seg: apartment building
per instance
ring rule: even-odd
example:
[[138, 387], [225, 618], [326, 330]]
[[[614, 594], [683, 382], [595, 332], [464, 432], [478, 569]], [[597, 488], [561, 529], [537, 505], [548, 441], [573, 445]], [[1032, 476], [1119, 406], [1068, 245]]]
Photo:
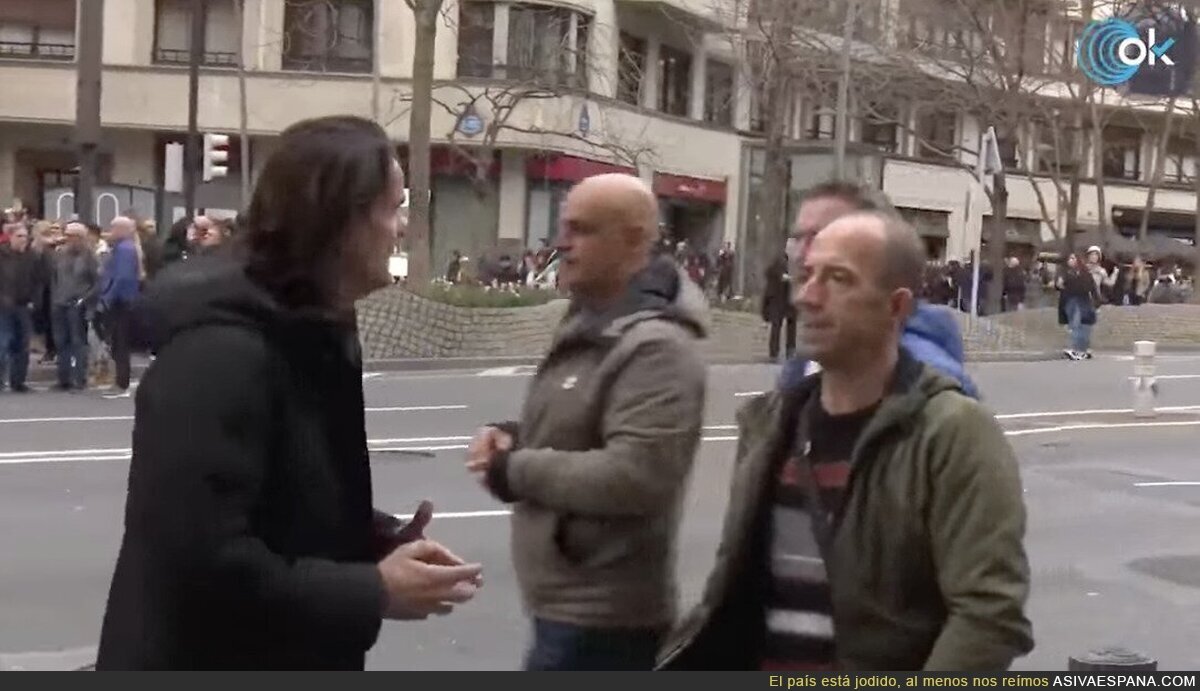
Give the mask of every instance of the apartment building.
[[[436, 38], [432, 214], [434, 260], [439, 263], [456, 248], [472, 256], [501, 246], [513, 251], [551, 236], [565, 189], [588, 174], [617, 170], [643, 175], [659, 196], [664, 227], [676, 237], [709, 247], [737, 233], [737, 174], [747, 109], [738, 110], [736, 69], [721, 23], [705, 0], [585, 0], [509, 2], [446, 0]], [[198, 206], [224, 214], [239, 206], [239, 176], [260, 168], [280, 131], [297, 120], [336, 112], [376, 117], [394, 137], [404, 160], [416, 26], [403, 0], [208, 0], [198, 119], [201, 130], [233, 135], [229, 176], [201, 185]], [[180, 195], [161, 193], [166, 143], [182, 141], [187, 119], [191, 0], [103, 0], [102, 194], [97, 199], [100, 218], [130, 206], [168, 222], [183, 211]], [[73, 210], [76, 33], [79, 0], [4, 0], [0, 14], [0, 201], [15, 198], [46, 216], [64, 216]], [[244, 79], [248, 156], [241, 156], [239, 79]]]
[[[756, 272], [762, 234], [753, 203], [762, 178], [762, 140], [753, 84], [728, 39], [730, 18], [743, 3], [708, 0], [446, 0], [435, 44], [433, 259], [439, 264], [456, 248], [473, 257], [484, 251], [518, 251], [552, 235], [562, 197], [572, 183], [595, 172], [619, 170], [642, 175], [659, 195], [663, 227], [674, 236], [713, 250], [724, 239], [738, 244], [743, 265], [738, 278]], [[281, 129], [302, 118], [340, 112], [378, 117], [395, 139], [404, 160], [416, 26], [403, 0], [208, 0], [198, 123], [203, 131], [238, 135], [241, 78], [246, 92], [247, 161], [235, 136], [229, 176], [200, 186], [198, 204], [217, 213], [239, 207], [239, 176], [259, 169]], [[166, 222], [182, 211], [180, 196], [162, 192], [165, 144], [181, 140], [186, 124], [191, 0], [104, 0], [103, 86], [100, 217], [130, 206]], [[882, 187], [921, 231], [934, 258], [965, 258], [978, 244], [991, 208], [969, 173], [987, 122], [939, 103], [901, 97], [877, 103], [856, 89], [849, 121], [849, 170]], [[16, 198], [49, 217], [72, 211], [77, 3], [96, 0], [4, 0], [0, 10], [0, 202]], [[1050, 174], [1085, 166], [1078, 220], [1086, 229], [1103, 217], [1119, 228], [1137, 224], [1146, 203], [1162, 107], [1113, 100], [1105, 129], [1103, 154], [1064, 163], [1044, 143], [1052, 130], [1026, 132], [1009, 158], [1008, 240], [1016, 253], [1031, 254], [1054, 238], [1048, 218], [1062, 221], [1066, 209]], [[793, 197], [830, 174], [835, 122], [832, 89], [799, 94], [789, 130]], [[963, 37], [907, 6], [910, 0], [861, 0], [860, 41], [889, 49], [951, 50]], [[1191, 240], [1196, 206], [1193, 126], [1175, 128], [1150, 224], [1152, 232]], [[1027, 47], [1037, 68], [1050, 75], [1070, 69], [1079, 20], [1065, 13], [1046, 18], [1044, 35]], [[1100, 208], [1095, 182], [1104, 179], [1104, 208]]]
[[[1081, 132], [1068, 123], [1036, 122], [1040, 117], [1051, 118], [1069, 93], [1060, 82], [1065, 75], [1079, 76], [1074, 47], [1084, 25], [1075, 2], [1048, 2], [1046, 13], [1029, 19], [1022, 63], [1030, 82], [1039, 84], [1035, 115], [1003, 149], [1009, 197], [1005, 232], [1011, 253], [1029, 258], [1046, 245], [1057, 245], [1067, 220], [1067, 180], [1076, 167], [1082, 171], [1076, 229], [1095, 230], [1103, 217], [1109, 227], [1127, 235], [1135, 234], [1145, 209], [1166, 116], [1163, 99], [1140, 99], [1105, 90], [1094, 115], [1101, 120], [1100, 152], [1089, 119]], [[877, 183], [924, 236], [931, 257], [963, 260], [979, 245], [984, 226], [992, 221], [990, 203], [972, 175], [982, 136], [991, 122], [963, 110], [964, 99], [875, 91], [874, 83], [852, 88], [848, 138], [853, 144], [850, 170]], [[860, 0], [862, 14], [855, 35], [884, 54], [917, 53], [948, 59], [980, 47], [982, 36], [949, 23], [956, 3], [941, 13], [935, 0]], [[1149, 235], [1195, 245], [1198, 176], [1197, 113], [1188, 99], [1180, 98], [1176, 106], [1148, 227]], [[829, 147], [837, 134], [833, 84], [810, 89], [796, 97], [788, 135], [800, 144], [792, 170], [794, 194], [830, 170], [821, 146]], [[755, 185], [756, 165], [749, 165], [745, 183]], [[1071, 156], [1076, 136], [1081, 139], [1082, 157]], [[762, 127], [752, 112], [751, 129]], [[1103, 183], [1103, 208], [1100, 199], [1098, 181]], [[1112, 4], [1096, 1], [1097, 11]], [[863, 64], [858, 74], [875, 68]]]

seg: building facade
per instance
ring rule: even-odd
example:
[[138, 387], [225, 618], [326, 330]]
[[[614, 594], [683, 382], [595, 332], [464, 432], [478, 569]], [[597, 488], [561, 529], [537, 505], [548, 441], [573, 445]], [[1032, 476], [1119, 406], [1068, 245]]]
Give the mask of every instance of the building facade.
[[[433, 260], [439, 267], [455, 248], [469, 255], [534, 248], [554, 234], [560, 202], [571, 184], [595, 172], [624, 170], [646, 178], [659, 198], [663, 228], [674, 238], [713, 252], [725, 240], [744, 248], [740, 275], [756, 270], [759, 231], [752, 203], [761, 154], [753, 84], [729, 36], [741, 3], [706, 0], [446, 0], [435, 41], [433, 130]], [[201, 185], [197, 204], [217, 215], [240, 207], [239, 177], [259, 169], [283, 128], [301, 119], [339, 112], [375, 117], [393, 137], [404, 160], [416, 27], [405, 0], [208, 0], [198, 119], [201, 131], [234, 135], [229, 176]], [[191, 0], [104, 0], [101, 188], [97, 203], [101, 219], [128, 207], [166, 223], [182, 213], [181, 195], [163, 193], [165, 147], [186, 132]], [[78, 3], [94, 0], [5, 0], [0, 9], [0, 203], [16, 198], [45, 217], [62, 217], [72, 212]], [[986, 122], [938, 103], [904, 100], [866, 104], [855, 98], [848, 133], [858, 175], [879, 184], [924, 235], [932, 257], [965, 258], [977, 246], [991, 210], [970, 174]], [[1102, 156], [1086, 147], [1078, 224], [1094, 227], [1102, 216], [1119, 227], [1144, 209], [1163, 115], [1159, 105], [1134, 106], [1122, 101], [1106, 126]], [[1053, 229], [1066, 211], [1049, 166], [1062, 173], [1062, 161], [1048, 160], [1032, 132], [1010, 164], [1007, 236], [1017, 251], [1029, 253], [1055, 239]], [[828, 92], [798, 94], [788, 134], [794, 153], [791, 180], [793, 196], [828, 174], [835, 119]], [[1194, 127], [1187, 123], [1171, 138], [1151, 229], [1190, 239], [1196, 211]], [[896, 47], [914, 40], [933, 46], [951, 39], [934, 21], [908, 15], [903, 0], [862, 1], [873, 44]], [[1065, 14], [1045, 23], [1045, 37], [1035, 48], [1045, 71], [1069, 69], [1079, 21]], [[1105, 180], [1104, 206], [1099, 205], [1095, 180]], [[241, 146], [243, 104], [246, 146]]]

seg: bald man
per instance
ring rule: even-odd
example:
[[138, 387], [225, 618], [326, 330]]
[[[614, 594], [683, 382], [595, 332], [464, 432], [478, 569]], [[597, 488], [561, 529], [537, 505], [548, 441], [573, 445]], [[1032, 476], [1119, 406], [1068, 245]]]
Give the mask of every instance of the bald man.
[[664, 669], [1000, 671], [1032, 648], [1031, 626], [1024, 613], [1030, 573], [1024, 548], [1025, 510], [1016, 460], [995, 418], [948, 376], [918, 361], [899, 346], [905, 322], [912, 312], [925, 254], [915, 231], [898, 218], [877, 211], [839, 217], [814, 237], [805, 256], [796, 292], [804, 343], [823, 371], [794, 386], [753, 399], [739, 414], [739, 456], [717, 564], [701, 602], [663, 651]]
[[110, 222], [110, 251], [102, 273], [100, 304], [104, 315], [115, 371], [115, 389], [120, 393], [128, 392], [130, 384], [131, 332], [131, 309], [140, 292], [140, 262], [134, 237], [136, 233], [137, 224], [133, 219], [119, 215]]
[[651, 191], [639, 178], [606, 174], [583, 181], [568, 194], [556, 243], [561, 259], [558, 282], [570, 293], [571, 305], [529, 389], [519, 423], [499, 423], [481, 429], [469, 447], [467, 467], [494, 496], [513, 505], [512, 554], [524, 604], [533, 621], [533, 641], [524, 665], [531, 670], [648, 670], [676, 613], [675, 546], [686, 482], [700, 437], [705, 394], [705, 370], [697, 351], [697, 340], [705, 336], [703, 295], [666, 257], [650, 258], [657, 238], [657, 204]]

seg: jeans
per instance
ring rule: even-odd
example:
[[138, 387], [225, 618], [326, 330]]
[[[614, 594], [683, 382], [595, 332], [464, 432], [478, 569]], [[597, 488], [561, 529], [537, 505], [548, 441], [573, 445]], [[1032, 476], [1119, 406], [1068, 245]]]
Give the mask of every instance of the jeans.
[[85, 308], [81, 305], [54, 305], [51, 312], [52, 330], [57, 347], [57, 372], [58, 384], [64, 388], [72, 387], [81, 389], [86, 388], [88, 371], [88, 347]]
[[608, 629], [584, 627], [541, 619], [534, 619], [534, 643], [525, 660], [525, 669], [531, 671], [648, 671], [654, 668], [657, 652], [666, 632], [658, 628]]
[[115, 386], [121, 390], [129, 390], [131, 374], [131, 343], [130, 339], [131, 313], [130, 306], [123, 304], [117, 304], [109, 307], [104, 325], [109, 340], [115, 372]]
[[17, 390], [25, 385], [28, 371], [30, 338], [32, 331], [32, 314], [28, 306], [19, 306], [0, 309], [0, 386], [2, 386], [6, 373], [11, 387]]
[[1081, 353], [1089, 351], [1093, 326], [1083, 323], [1086, 306], [1081, 299], [1076, 298], [1069, 301], [1066, 306], [1069, 330], [1071, 335], [1070, 344], [1071, 350]]
[[780, 336], [781, 329], [786, 325], [786, 345], [785, 356], [788, 360], [793, 356], [796, 348], [797, 332], [797, 318], [793, 316], [788, 316], [777, 319], [772, 319], [770, 323], [768, 347], [769, 351], [769, 356], [773, 361], [779, 357]]

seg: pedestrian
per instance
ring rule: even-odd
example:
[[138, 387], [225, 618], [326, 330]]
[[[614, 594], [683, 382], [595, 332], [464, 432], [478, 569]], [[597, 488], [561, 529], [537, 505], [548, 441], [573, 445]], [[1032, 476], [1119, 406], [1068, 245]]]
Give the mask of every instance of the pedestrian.
[[1002, 311], [1016, 311], [1024, 309], [1026, 298], [1026, 275], [1020, 264], [1019, 258], [1010, 256], [1004, 269], [1002, 276]]
[[58, 349], [57, 356], [57, 391], [85, 390], [87, 386], [88, 362], [88, 339], [87, 316], [89, 305], [96, 293], [99, 271], [96, 257], [87, 245], [87, 227], [78, 222], [70, 222], [66, 229], [66, 242], [53, 254], [50, 278], [51, 323]]
[[717, 299], [723, 301], [727, 301], [733, 297], [733, 280], [736, 261], [736, 253], [730, 242], [726, 241], [719, 252], [717, 259]]
[[189, 240], [189, 231], [194, 222], [186, 218], [180, 218], [173, 223], [162, 243], [160, 252], [162, 269], [177, 262], [184, 261], [188, 258], [192, 251]]
[[764, 293], [762, 298], [761, 315], [764, 321], [769, 324], [768, 345], [768, 356], [771, 362], [777, 362], [779, 357], [781, 332], [785, 334], [785, 358], [790, 359], [794, 354], [796, 343], [797, 316], [790, 299], [791, 287], [791, 279], [788, 269], [788, 255], [783, 251], [768, 267], [764, 276]]
[[11, 391], [26, 394], [29, 390], [26, 383], [28, 371], [34, 311], [41, 305], [41, 279], [43, 275], [40, 256], [30, 248], [30, 235], [25, 223], [11, 223], [5, 228], [10, 242], [0, 247], [0, 390], [6, 381]]
[[1059, 324], [1068, 326], [1070, 337], [1069, 347], [1063, 351], [1066, 358], [1073, 360], [1091, 359], [1090, 343], [1092, 330], [1097, 320], [1097, 308], [1101, 303], [1100, 284], [1089, 268], [1080, 261], [1077, 255], [1070, 254], [1067, 261], [1067, 268], [1058, 279], [1058, 287], [1060, 291], [1059, 310]]
[[1134, 258], [1125, 283], [1126, 295], [1124, 302], [1129, 305], [1137, 306], [1145, 303], [1153, 282], [1150, 272], [1143, 258], [1139, 255]]
[[447, 265], [445, 276], [446, 282], [456, 285], [462, 281], [462, 265], [466, 260], [459, 250], [453, 250], [451, 258]]
[[113, 219], [110, 225], [111, 252], [104, 266], [100, 299], [115, 372], [114, 388], [120, 392], [128, 391], [131, 381], [131, 331], [133, 310], [140, 293], [140, 287], [144, 274], [136, 244], [136, 222], [129, 217], [119, 216]]
[[428, 518], [428, 504], [405, 530], [387, 515], [373, 511], [354, 301], [392, 282], [387, 265], [398, 231], [398, 210], [404, 198], [403, 174], [386, 133], [373, 122], [346, 116], [298, 122], [283, 132], [278, 150], [267, 160], [251, 200], [240, 251], [178, 263], [157, 279], [146, 302], [157, 318], [158, 354], [138, 391], [125, 529], [101, 634], [97, 669], [361, 669], [384, 619], [423, 619], [471, 598], [482, 570], [420, 535]]
[[898, 217], [879, 212], [857, 212], [834, 221], [815, 237], [806, 255], [796, 298], [803, 321], [803, 345], [823, 368], [796, 388], [778, 390], [751, 400], [739, 414], [739, 450], [717, 563], [698, 606], [677, 630], [662, 656], [663, 669], [908, 671], [998, 671], [1032, 648], [1031, 626], [1024, 613], [1029, 587], [1029, 568], [1023, 544], [1026, 516], [1016, 458], [993, 415], [961, 391], [959, 383], [914, 359], [901, 344], [901, 332], [913, 308], [925, 252], [915, 231]]
[[657, 234], [657, 205], [651, 189], [637, 177], [606, 173], [577, 184], [566, 197], [557, 247], [562, 259], [561, 283], [571, 294], [571, 306], [528, 390], [520, 422], [487, 426], [474, 437], [468, 452], [468, 467], [497, 498], [514, 505], [511, 534], [514, 565], [526, 610], [533, 619], [533, 642], [523, 665], [530, 670], [648, 670], [676, 614], [675, 551], [686, 483], [700, 439], [705, 393], [705, 372], [696, 343], [705, 334], [702, 294], [668, 255], [651, 258]]
[[1105, 268], [1102, 262], [1102, 252], [1100, 247], [1094, 245], [1088, 248], [1086, 255], [1086, 268], [1095, 281], [1101, 304], [1115, 302], [1112, 298], [1112, 291], [1119, 273], [1115, 267], [1110, 271]]
[[[808, 250], [818, 233], [826, 226], [841, 217], [855, 212], [878, 211], [895, 214], [894, 207], [883, 194], [851, 182], [834, 180], [816, 185], [805, 192], [788, 243], [787, 253], [793, 266], [801, 267]], [[906, 321], [901, 344], [917, 359], [958, 381], [967, 396], [978, 397], [977, 387], [966, 371], [964, 347], [958, 323], [949, 309], [920, 300], [911, 317]], [[818, 364], [805, 356], [788, 359], [780, 378], [780, 387], [793, 388], [818, 368]]]

